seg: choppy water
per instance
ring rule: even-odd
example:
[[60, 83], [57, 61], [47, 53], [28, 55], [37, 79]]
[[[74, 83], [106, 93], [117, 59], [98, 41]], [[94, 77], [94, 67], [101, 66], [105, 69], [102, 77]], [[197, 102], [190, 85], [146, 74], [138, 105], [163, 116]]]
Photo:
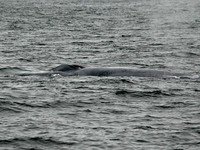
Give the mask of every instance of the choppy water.
[[13, 76], [12, 73], [23, 71], [34, 71], [47, 70], [62, 63], [75, 64], [87, 66], [120, 66], [144, 68], [180, 72], [192, 72], [200, 75], [200, 0], [164, 0], [160, 1], [152, 0], [59, 0], [0, 0], [0, 119], [0, 150], [29, 149], [45, 150], [50, 149], [150, 149], [186, 149], [197, 150], [200, 146], [200, 79], [168, 79], [168, 80], [149, 78], [119, 77], [63, 77], [59, 76], [49, 77], [23, 77]]

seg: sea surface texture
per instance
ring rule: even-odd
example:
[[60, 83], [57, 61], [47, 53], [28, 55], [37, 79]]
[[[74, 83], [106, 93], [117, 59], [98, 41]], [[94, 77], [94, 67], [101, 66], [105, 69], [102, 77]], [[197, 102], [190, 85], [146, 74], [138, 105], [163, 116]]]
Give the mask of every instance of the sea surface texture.
[[200, 146], [200, 79], [180, 79], [176, 78], [170, 79], [127, 77], [82, 77], [76, 76], [64, 77], [57, 75], [44, 77], [38, 76], [16, 76], [14, 73], [47, 71], [52, 68], [64, 63], [82, 65], [86, 67], [130, 67], [151, 69], [195, 74], [200, 75], [200, 0], [194, 0], [0, 0], [0, 150], [64, 150], [68, 149], [75, 150], [110, 150], [199, 150]]

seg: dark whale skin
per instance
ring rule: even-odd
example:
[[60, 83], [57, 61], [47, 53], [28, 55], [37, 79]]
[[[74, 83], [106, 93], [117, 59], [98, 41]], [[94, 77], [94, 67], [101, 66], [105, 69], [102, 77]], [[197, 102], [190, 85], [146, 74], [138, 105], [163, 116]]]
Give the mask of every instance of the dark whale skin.
[[197, 75], [188, 74], [180, 73], [176, 73], [164, 71], [155, 70], [145, 69], [137, 69], [129, 67], [92, 67], [86, 68], [82, 66], [77, 65], [73, 65], [63, 64], [51, 69], [49, 72], [35, 73], [22, 73], [17, 75], [24, 76], [29, 76], [33, 75], [44, 76], [49, 76], [58, 74], [64, 76], [126, 76], [143, 77], [162, 78], [199, 78], [199, 76]]

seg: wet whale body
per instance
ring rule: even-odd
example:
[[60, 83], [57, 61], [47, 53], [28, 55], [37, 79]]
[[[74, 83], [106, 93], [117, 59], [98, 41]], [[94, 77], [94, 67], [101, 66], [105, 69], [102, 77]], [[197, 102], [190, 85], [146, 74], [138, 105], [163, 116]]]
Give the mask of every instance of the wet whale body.
[[58, 74], [64, 76], [126, 76], [143, 77], [162, 78], [197, 78], [200, 76], [190, 74], [176, 73], [169, 72], [163, 71], [154, 70], [142, 69], [138, 69], [127, 67], [96, 67], [86, 68], [82, 66], [78, 65], [73, 65], [63, 64], [49, 70], [49, 72], [37, 73], [22, 73], [17, 75], [24, 76], [38, 75], [41, 76], [49, 76]]

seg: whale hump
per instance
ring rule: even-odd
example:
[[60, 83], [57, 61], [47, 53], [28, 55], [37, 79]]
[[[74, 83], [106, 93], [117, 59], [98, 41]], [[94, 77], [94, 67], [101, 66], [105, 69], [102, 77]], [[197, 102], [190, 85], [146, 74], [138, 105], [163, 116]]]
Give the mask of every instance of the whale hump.
[[62, 71], [63, 72], [72, 71], [84, 68], [85, 67], [78, 65], [74, 65], [62, 64], [54, 68], [50, 69], [50, 71]]

